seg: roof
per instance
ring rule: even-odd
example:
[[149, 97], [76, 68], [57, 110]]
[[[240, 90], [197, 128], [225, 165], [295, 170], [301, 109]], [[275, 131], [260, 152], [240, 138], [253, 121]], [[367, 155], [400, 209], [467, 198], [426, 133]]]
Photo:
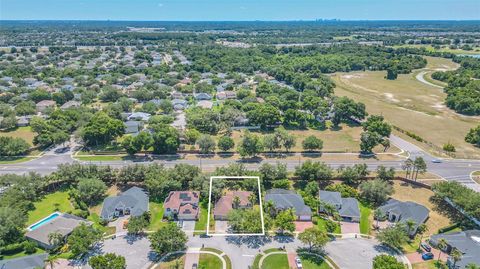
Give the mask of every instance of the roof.
[[125, 133], [129, 134], [130, 133], [135, 133], [139, 131], [140, 129], [140, 122], [136, 121], [128, 121], [124, 123], [125, 125]]
[[335, 192], [329, 191], [320, 190], [319, 195], [319, 199], [324, 202], [333, 205], [340, 205], [342, 204], [342, 200], [341, 195], [339, 192]]
[[39, 102], [35, 105], [38, 106], [52, 106], [56, 104], [56, 102], [52, 100], [43, 100]]
[[247, 206], [249, 203], [248, 197], [253, 193], [249, 191], [229, 191], [217, 201], [215, 205], [214, 211], [214, 215], [226, 216], [232, 209], [234, 196], [235, 197], [239, 197], [240, 199], [240, 206]]
[[61, 106], [61, 109], [67, 109], [73, 107], [78, 107], [82, 104], [80, 102], [71, 100], [72, 101], [69, 101], [65, 103]]
[[444, 238], [447, 242], [447, 244], [463, 253], [462, 258], [456, 265], [462, 268], [471, 263], [476, 264], [480, 264], [480, 230], [469, 230], [447, 234], [442, 234], [432, 235], [430, 239], [435, 246], [440, 238]]
[[426, 221], [429, 215], [429, 210], [424, 206], [414, 202], [408, 201], [405, 202], [394, 199], [390, 199], [383, 205], [377, 208], [384, 213], [393, 212], [400, 216], [400, 222], [405, 222], [410, 219], [416, 223], [415, 232], [418, 226]]
[[38, 254], [27, 256], [12, 259], [4, 260], [0, 260], [0, 268], [3, 269], [30, 269], [43, 268], [45, 265], [45, 261], [49, 254], [45, 253], [41, 253], [43, 254]]
[[290, 190], [280, 189], [272, 189], [267, 191], [265, 198], [266, 201], [272, 201], [277, 209], [287, 209], [291, 208], [295, 210], [295, 214], [298, 216], [303, 215], [311, 215], [312, 213], [311, 208], [305, 205], [303, 198], [295, 192]]
[[213, 103], [212, 101], [204, 100], [200, 100], [202, 101], [198, 101], [197, 106], [205, 109], [211, 109], [213, 107]]
[[181, 205], [192, 204], [198, 205], [199, 199], [199, 192], [193, 191], [171, 191], [167, 197], [164, 202], [164, 208], [168, 208], [179, 209]]
[[75, 228], [79, 226], [83, 223], [89, 223], [85, 219], [69, 214], [65, 213], [33, 230], [27, 232], [25, 236], [29, 238], [42, 243], [46, 245], [50, 245], [48, 238], [48, 235], [52, 233], [59, 233], [65, 236], [70, 234]]
[[212, 96], [210, 94], [206, 93], [197, 93], [196, 95], [195, 93], [195, 98], [198, 100], [208, 100], [212, 99]]
[[339, 211], [339, 215], [343, 217], [353, 217], [360, 218], [360, 212], [359, 205], [357, 199], [353, 198], [342, 198], [342, 206], [340, 210]]
[[128, 120], [137, 119], [139, 119], [144, 121], [148, 121], [151, 116], [151, 114], [142, 112], [135, 112], [128, 116]]
[[148, 210], [149, 197], [142, 188], [137, 187], [133, 187], [122, 193], [117, 196], [111, 197], [107, 197], [104, 201], [101, 213], [101, 217], [104, 219], [108, 219], [115, 211], [119, 207], [130, 207], [130, 214], [133, 216], [139, 216]]

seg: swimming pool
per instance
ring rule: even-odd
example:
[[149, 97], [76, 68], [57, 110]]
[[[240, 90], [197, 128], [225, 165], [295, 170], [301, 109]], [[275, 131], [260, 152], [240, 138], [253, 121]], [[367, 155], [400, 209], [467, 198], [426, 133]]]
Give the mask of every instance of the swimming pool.
[[28, 227], [28, 230], [31, 231], [32, 231], [49, 222], [61, 215], [61, 213], [59, 212], [55, 212], [50, 215], [35, 223]]

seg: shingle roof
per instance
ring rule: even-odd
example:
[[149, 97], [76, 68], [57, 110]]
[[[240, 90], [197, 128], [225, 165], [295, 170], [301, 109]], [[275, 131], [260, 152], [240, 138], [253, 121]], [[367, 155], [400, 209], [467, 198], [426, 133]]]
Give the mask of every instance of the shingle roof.
[[233, 202], [234, 197], [239, 197], [240, 201], [240, 206], [247, 206], [249, 203], [248, 197], [253, 193], [249, 191], [228, 191], [225, 195], [220, 198], [215, 205], [214, 211], [214, 215], [225, 216], [232, 210]]
[[39, 254], [21, 257], [7, 260], [0, 260], [0, 269], [30, 269], [43, 268], [45, 265], [45, 261], [49, 254], [43, 253]]
[[429, 213], [429, 209], [422, 205], [410, 201], [402, 202], [404, 201], [399, 201], [395, 199], [390, 199], [383, 205], [378, 208], [381, 211], [386, 214], [388, 212], [394, 212], [400, 216], [400, 222], [405, 222], [410, 219], [416, 223], [415, 227], [413, 233], [419, 225], [423, 223], [428, 219]]
[[342, 204], [342, 200], [341, 195], [339, 192], [335, 192], [320, 190], [319, 195], [320, 200], [326, 203], [333, 205], [340, 205]]
[[360, 212], [358, 203], [357, 199], [353, 198], [342, 198], [342, 206], [340, 210], [339, 211], [339, 215], [343, 217], [351, 217], [360, 218]]
[[114, 197], [107, 197], [104, 201], [102, 209], [101, 216], [104, 219], [108, 219], [114, 212], [116, 208], [121, 207], [130, 207], [130, 215], [135, 216], [139, 216], [148, 210], [149, 197], [142, 188], [137, 187], [133, 187], [119, 195]]
[[457, 232], [449, 234], [439, 234], [431, 236], [430, 240], [435, 246], [440, 238], [444, 238], [447, 242], [447, 244], [463, 253], [461, 260], [456, 263], [459, 268], [463, 268], [467, 265], [471, 263], [476, 264], [480, 264], [480, 230], [469, 230], [465, 231]]
[[289, 190], [279, 189], [272, 189], [267, 191], [265, 198], [266, 201], [272, 201], [277, 209], [285, 209], [294, 208], [296, 216], [305, 215], [311, 215], [312, 213], [310, 207], [306, 206], [302, 197], [293, 191]]

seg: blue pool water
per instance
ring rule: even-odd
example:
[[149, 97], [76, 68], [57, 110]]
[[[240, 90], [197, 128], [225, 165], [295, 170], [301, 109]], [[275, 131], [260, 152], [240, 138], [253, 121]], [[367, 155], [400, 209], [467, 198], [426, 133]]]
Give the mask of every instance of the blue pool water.
[[43, 225], [60, 216], [60, 213], [56, 212], [52, 214], [38, 222], [28, 228], [32, 231]]

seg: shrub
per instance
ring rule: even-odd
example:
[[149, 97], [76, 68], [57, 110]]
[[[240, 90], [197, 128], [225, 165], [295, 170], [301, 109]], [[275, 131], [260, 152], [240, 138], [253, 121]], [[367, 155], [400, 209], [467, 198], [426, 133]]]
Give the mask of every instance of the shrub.
[[25, 241], [24, 244], [24, 250], [26, 254], [32, 254], [36, 252], [37, 244], [35, 242], [29, 241]]
[[443, 150], [449, 152], [455, 152], [456, 150], [455, 146], [454, 145], [450, 143], [447, 143], [443, 145]]

